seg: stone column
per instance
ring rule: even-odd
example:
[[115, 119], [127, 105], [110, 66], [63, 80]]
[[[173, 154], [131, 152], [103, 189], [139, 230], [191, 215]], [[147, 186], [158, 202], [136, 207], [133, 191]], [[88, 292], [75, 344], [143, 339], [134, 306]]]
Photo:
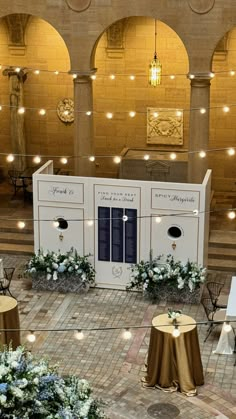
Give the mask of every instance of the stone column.
[[[202, 183], [207, 169], [208, 169], [208, 161], [207, 154], [205, 158], [199, 157], [198, 153], [190, 153], [196, 151], [207, 150], [209, 142], [209, 117], [210, 95], [210, 80], [211, 78], [209, 74], [194, 75], [196, 76], [191, 80], [191, 92], [190, 111], [189, 134], [189, 150], [188, 173], [188, 182], [193, 183]], [[206, 113], [201, 113], [199, 109], [205, 109]]]
[[[79, 74], [74, 79], [74, 98], [75, 120], [74, 146], [75, 162], [74, 171], [75, 175], [84, 176], [95, 176], [95, 163], [88, 160], [88, 156], [94, 155], [93, 125], [93, 92], [91, 75], [95, 73], [92, 71], [87, 73]], [[91, 115], [87, 115], [86, 112], [91, 112]]]
[[26, 166], [26, 143], [25, 136], [24, 117], [24, 113], [20, 114], [18, 111], [21, 106], [22, 108], [24, 103], [23, 92], [23, 84], [27, 77], [26, 71], [22, 69], [18, 72], [14, 71], [16, 70], [12, 67], [4, 69], [3, 74], [4, 75], [9, 77], [9, 87], [10, 109], [10, 124], [11, 142], [12, 148], [11, 153], [19, 156], [15, 159], [15, 163], [14, 165], [17, 170], [24, 170]]

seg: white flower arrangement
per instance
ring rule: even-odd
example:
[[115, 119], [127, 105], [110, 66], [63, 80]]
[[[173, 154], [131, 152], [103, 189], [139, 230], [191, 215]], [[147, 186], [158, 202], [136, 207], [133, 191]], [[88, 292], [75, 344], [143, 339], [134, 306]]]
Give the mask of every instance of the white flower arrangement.
[[18, 419], [22, 418], [27, 419], [74, 419], [78, 418], [91, 419], [104, 419], [105, 415], [101, 409], [103, 403], [93, 398], [91, 394], [91, 389], [87, 381], [73, 376], [64, 379], [59, 376], [55, 367], [50, 368], [47, 361], [42, 359], [38, 361], [34, 359], [31, 353], [26, 351], [23, 347], [19, 347], [14, 351], [10, 348], [6, 348], [0, 354], [1, 371], [0, 384], [0, 415], [1, 419]]
[[182, 311], [181, 310], [177, 310], [170, 308], [168, 308], [168, 318], [173, 319], [171, 320], [176, 320], [178, 318], [182, 315]]
[[63, 274], [69, 277], [70, 275], [76, 276], [84, 283], [94, 284], [95, 278], [95, 271], [92, 265], [87, 258], [91, 255], [79, 256], [76, 250], [70, 249], [72, 250], [64, 254], [60, 252], [56, 253], [52, 251], [44, 252], [40, 249], [37, 254], [36, 252], [27, 264], [25, 272], [30, 275], [34, 276], [40, 273], [45, 273], [47, 280], [52, 280], [56, 281], [62, 273]]
[[173, 256], [169, 255], [167, 256], [165, 261], [162, 263], [162, 255], [152, 259], [152, 254], [149, 261], [140, 261], [142, 262], [130, 266], [131, 272], [131, 277], [130, 284], [127, 286], [127, 290], [136, 289], [141, 290], [149, 297], [154, 300], [158, 298], [158, 290], [161, 284], [165, 284], [166, 286], [180, 290], [187, 288], [191, 293], [203, 283], [205, 282], [206, 276], [206, 268], [203, 267], [194, 262], [187, 261], [186, 263], [174, 260]]

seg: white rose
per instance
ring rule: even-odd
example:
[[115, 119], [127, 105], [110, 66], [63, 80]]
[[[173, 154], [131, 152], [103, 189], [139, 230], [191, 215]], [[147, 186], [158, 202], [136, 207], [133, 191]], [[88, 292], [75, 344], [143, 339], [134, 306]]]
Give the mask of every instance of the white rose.
[[13, 361], [11, 364], [12, 368], [17, 368], [18, 366], [18, 362], [17, 361]]
[[5, 395], [1, 394], [0, 397], [0, 404], [3, 405], [6, 403], [7, 397]]

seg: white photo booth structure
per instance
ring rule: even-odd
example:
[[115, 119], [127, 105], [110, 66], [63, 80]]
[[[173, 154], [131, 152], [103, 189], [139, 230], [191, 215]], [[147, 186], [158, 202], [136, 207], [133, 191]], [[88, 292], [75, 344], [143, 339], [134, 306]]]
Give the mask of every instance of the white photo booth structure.
[[[169, 254], [173, 255], [176, 260], [191, 261], [206, 266], [209, 229], [209, 214], [211, 190], [211, 171], [208, 170], [202, 184], [195, 184], [140, 181], [55, 175], [53, 173], [53, 162], [49, 161], [33, 174], [34, 226], [34, 233], [35, 253], [40, 249], [65, 252], [73, 248], [77, 250], [80, 255], [90, 254], [96, 271], [96, 282], [99, 287], [119, 289], [125, 289], [130, 277], [130, 264], [149, 259], [151, 250], [154, 257], [162, 254], [164, 258]], [[58, 221], [56, 228], [54, 221]]]

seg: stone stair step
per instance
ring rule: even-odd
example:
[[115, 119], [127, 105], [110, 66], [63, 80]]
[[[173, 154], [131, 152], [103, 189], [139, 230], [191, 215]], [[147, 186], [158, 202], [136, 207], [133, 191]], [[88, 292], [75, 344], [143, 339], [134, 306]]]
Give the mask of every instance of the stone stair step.
[[30, 244], [24, 244], [6, 243], [0, 243], [0, 254], [2, 253], [9, 254], [13, 254], [32, 255], [34, 252], [34, 246]]
[[225, 271], [232, 272], [236, 273], [236, 260], [228, 260], [226, 261], [222, 259], [218, 259], [210, 258], [208, 260], [208, 269], [221, 271]]
[[208, 257], [216, 259], [224, 259], [225, 261], [232, 260], [236, 260], [236, 247], [227, 247], [229, 248], [223, 247], [215, 247], [210, 246], [208, 249]]
[[215, 230], [211, 230], [210, 235], [209, 242], [209, 246], [217, 246], [232, 247], [236, 247], [236, 231], [227, 231]]
[[25, 233], [21, 230], [20, 229], [20, 233], [18, 229], [18, 232], [0, 231], [0, 243], [5, 243], [24, 244], [28, 244], [33, 245], [34, 243], [34, 237], [32, 233]]

